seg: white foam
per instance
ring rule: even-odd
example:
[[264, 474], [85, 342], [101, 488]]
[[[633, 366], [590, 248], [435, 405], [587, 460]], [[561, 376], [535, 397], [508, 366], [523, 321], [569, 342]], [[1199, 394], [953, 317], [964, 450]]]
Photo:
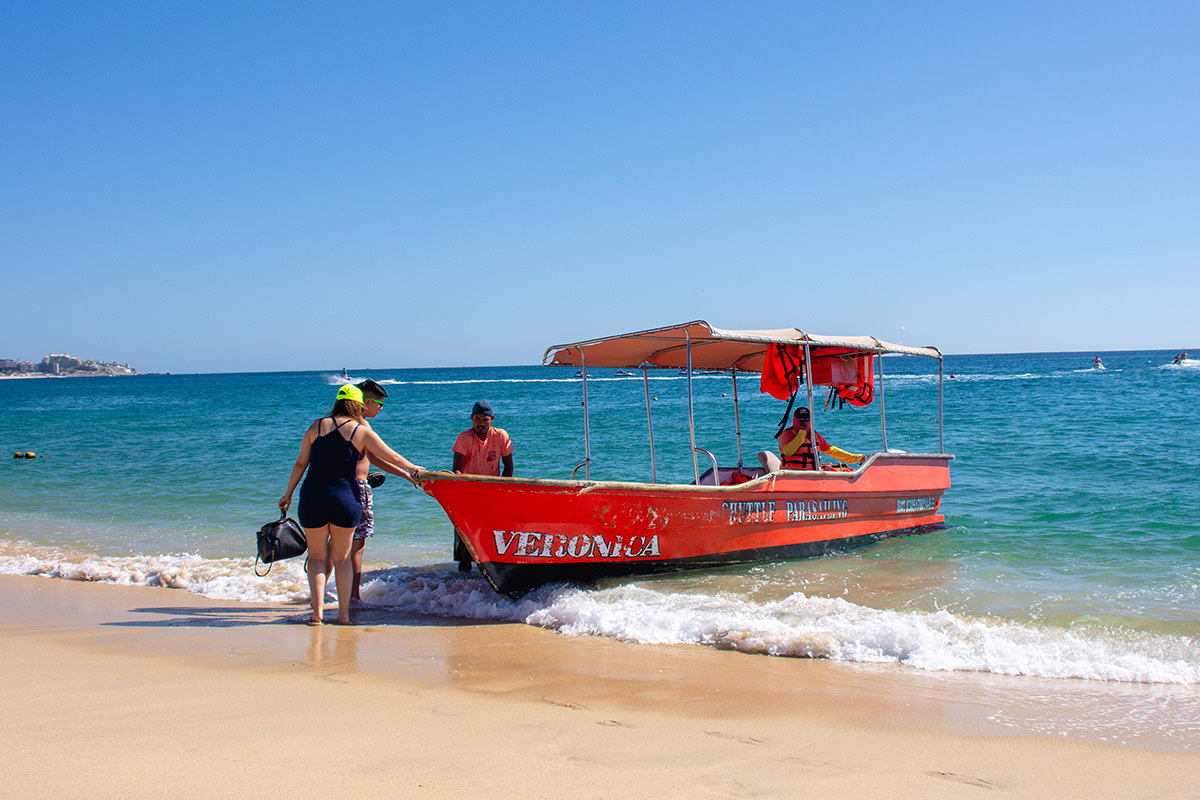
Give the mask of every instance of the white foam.
[[0, 574], [42, 576], [71, 580], [184, 589], [210, 598], [248, 602], [279, 602], [305, 600], [309, 595], [307, 581], [303, 571], [303, 560], [294, 560], [274, 565], [268, 575], [261, 577], [254, 575], [254, 559], [208, 559], [192, 554], [117, 557], [64, 554], [42, 548], [30, 548], [28, 552], [13, 554], [10, 546], [0, 549]]
[[[689, 643], [767, 655], [820, 658], [850, 662], [893, 663], [928, 671], [960, 671], [1055, 678], [1077, 678], [1131, 683], [1200, 684], [1200, 643], [1186, 637], [1103, 628], [1076, 631], [1000, 620], [971, 618], [946, 611], [928, 612], [869, 608], [838, 598], [814, 597], [799, 592], [776, 602], [758, 602], [722, 594], [663, 592], [637, 583], [590, 591], [563, 585], [545, 586], [515, 601], [497, 595], [480, 576], [459, 574], [451, 563], [367, 571], [360, 594], [367, 604], [416, 614], [446, 618], [522, 622], [552, 629], [567, 635], [593, 635], [640, 643]], [[6, 542], [0, 545], [0, 574], [41, 575], [63, 579], [178, 588], [215, 599], [249, 602], [307, 601], [308, 591], [302, 558], [278, 563], [265, 578], [254, 575], [252, 559], [208, 559], [192, 554], [117, 557], [85, 556]]]
[[644, 643], [699, 643], [752, 653], [822, 658], [854, 662], [891, 662], [932, 671], [968, 671], [1061, 678], [1081, 678], [1128, 682], [1200, 684], [1200, 663], [1196, 643], [1182, 637], [1118, 632], [1107, 638], [1051, 628], [1041, 628], [1008, 622], [974, 620], [943, 611], [934, 613], [882, 610], [859, 606], [840, 598], [809, 597], [799, 592], [779, 602], [761, 604], [720, 596], [664, 594], [634, 585], [594, 592], [566, 591], [526, 620], [570, 634], [600, 635]]
[[1184, 359], [1177, 363], [1173, 362], [1161, 365], [1159, 368], [1171, 370], [1196, 370], [1200, 369], [1200, 359], [1189, 359]]

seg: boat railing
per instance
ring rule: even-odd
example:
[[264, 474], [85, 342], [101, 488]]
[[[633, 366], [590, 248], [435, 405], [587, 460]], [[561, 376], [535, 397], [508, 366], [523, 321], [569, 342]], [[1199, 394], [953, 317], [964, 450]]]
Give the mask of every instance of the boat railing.
[[590, 459], [586, 459], [577, 464], [576, 466], [572, 471], [571, 476], [571, 480], [575, 480], [576, 474], [580, 468], [584, 467], [590, 463]]
[[[692, 450], [696, 453], [708, 456], [712, 464], [712, 473], [714, 477], [714, 485], [719, 485], [719, 471], [716, 458], [710, 451], [695, 446]], [[701, 480], [697, 477], [697, 486]]]

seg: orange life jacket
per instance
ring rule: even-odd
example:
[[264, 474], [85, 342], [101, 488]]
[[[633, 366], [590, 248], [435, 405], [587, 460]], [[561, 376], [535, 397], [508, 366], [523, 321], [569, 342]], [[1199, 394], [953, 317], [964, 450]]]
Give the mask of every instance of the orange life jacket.
[[783, 468], [791, 470], [816, 470], [816, 464], [813, 447], [817, 445], [817, 439], [810, 422], [797, 431], [796, 436], [805, 436], [804, 441], [792, 455], [785, 455], [781, 452]]
[[797, 345], [773, 344], [765, 350], [760, 382], [760, 391], [781, 400], [788, 400], [799, 387], [803, 361]]
[[857, 378], [854, 382], [845, 384], [835, 384], [834, 388], [838, 396], [852, 405], [862, 407], [869, 405], [873, 399], [873, 380], [874, 360], [871, 356], [864, 356], [856, 359], [858, 363]]

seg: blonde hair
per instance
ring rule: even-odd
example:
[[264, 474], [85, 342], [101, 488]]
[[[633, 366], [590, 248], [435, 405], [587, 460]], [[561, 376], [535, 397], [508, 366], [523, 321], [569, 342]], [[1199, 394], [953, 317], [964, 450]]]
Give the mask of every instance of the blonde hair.
[[364, 422], [364, 403], [346, 399], [338, 399], [335, 403], [330, 413], [330, 416], [342, 416], [349, 417], [360, 423]]

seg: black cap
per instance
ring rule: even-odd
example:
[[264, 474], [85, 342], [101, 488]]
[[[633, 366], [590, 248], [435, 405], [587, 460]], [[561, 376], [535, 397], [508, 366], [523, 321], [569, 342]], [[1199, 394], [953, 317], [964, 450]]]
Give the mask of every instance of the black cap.
[[470, 416], [481, 415], [491, 417], [495, 416], [493, 408], [489, 401], [485, 400], [480, 400], [475, 403]]

